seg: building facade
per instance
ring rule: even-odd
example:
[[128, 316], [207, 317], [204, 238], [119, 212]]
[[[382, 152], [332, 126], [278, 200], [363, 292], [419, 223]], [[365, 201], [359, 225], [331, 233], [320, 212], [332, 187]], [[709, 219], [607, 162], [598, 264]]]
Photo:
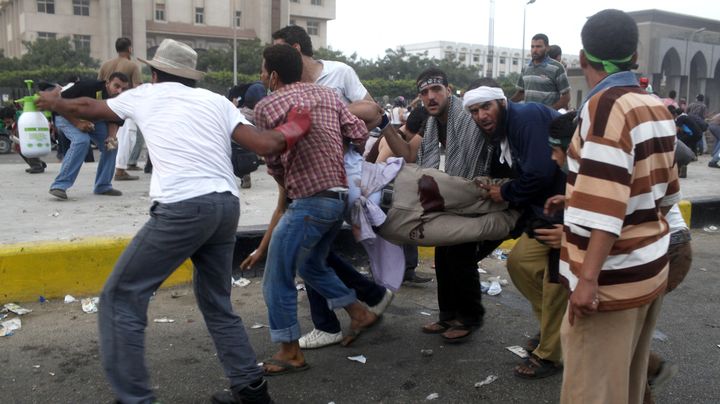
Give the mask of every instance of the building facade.
[[[463, 43], [444, 41], [434, 41], [421, 43], [402, 45], [398, 48], [404, 48], [407, 54], [430, 58], [451, 60], [465, 66], [477, 68], [481, 77], [503, 77], [515, 72], [519, 74], [522, 70], [521, 49], [501, 47], [495, 47], [491, 50], [487, 45]], [[578, 56], [563, 54], [562, 59], [564, 64], [569, 68], [580, 66]], [[524, 60], [526, 64], [532, 59], [528, 48]]]
[[301, 25], [308, 30], [315, 46], [322, 47], [327, 44], [327, 22], [335, 18], [335, 0], [0, 0], [0, 24], [6, 28], [0, 31], [0, 46], [6, 57], [19, 57], [26, 51], [23, 42], [39, 39], [69, 37], [75, 46], [88, 48], [92, 57], [101, 60], [106, 60], [115, 56], [114, 41], [123, 35], [132, 39], [136, 56], [144, 58], [152, 55], [162, 39], [171, 38], [184, 42], [198, 50], [230, 47], [234, 38], [242, 40], [257, 38], [266, 43], [271, 41], [271, 33], [289, 24]]
[[[672, 89], [677, 92], [676, 102], [685, 97], [692, 103], [698, 94], [704, 94], [709, 111], [720, 112], [720, 21], [657, 10], [643, 10], [628, 13], [636, 22], [639, 30], [638, 67], [636, 73], [640, 76], [648, 77], [655, 93], [665, 98]], [[568, 74], [573, 93], [573, 103], [577, 107], [588, 90], [584, 77], [580, 69], [569, 69]]]

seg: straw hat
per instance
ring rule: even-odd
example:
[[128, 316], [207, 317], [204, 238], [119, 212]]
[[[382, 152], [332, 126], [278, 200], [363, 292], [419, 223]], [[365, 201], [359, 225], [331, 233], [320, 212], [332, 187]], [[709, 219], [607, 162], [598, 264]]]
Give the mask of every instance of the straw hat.
[[152, 60], [137, 59], [142, 62], [156, 69], [176, 76], [196, 80], [200, 80], [205, 73], [195, 70], [197, 62], [197, 53], [189, 46], [183, 43], [170, 39], [164, 39], [158, 48]]

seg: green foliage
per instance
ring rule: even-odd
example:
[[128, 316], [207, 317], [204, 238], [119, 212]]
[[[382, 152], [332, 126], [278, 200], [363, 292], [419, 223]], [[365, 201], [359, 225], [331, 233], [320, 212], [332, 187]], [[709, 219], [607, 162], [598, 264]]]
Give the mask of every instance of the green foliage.
[[[238, 73], [249, 75], [259, 74], [262, 61], [262, 53], [264, 46], [258, 38], [253, 40], [238, 40], [237, 53], [237, 69]], [[233, 71], [233, 51], [230, 47], [229, 49], [212, 49], [202, 52], [198, 56], [197, 70], [212, 72]]]
[[516, 85], [520, 76], [518, 73], [512, 73], [508, 75], [497, 79], [504, 92], [506, 96], [509, 98], [513, 96], [517, 90]]
[[97, 69], [78, 67], [71, 68], [67, 67], [41, 67], [41, 68], [30, 70], [22, 70], [0, 71], [0, 87], [18, 88], [21, 89], [25, 88], [24, 80], [31, 79], [37, 83], [41, 81], [53, 82], [65, 84], [69, 76], [78, 76], [82, 79], [93, 79], [97, 77]]
[[32, 42], [22, 42], [27, 49], [27, 53], [23, 55], [20, 61], [21, 68], [28, 69], [35, 69], [47, 66], [55, 68], [65, 67], [70, 68], [84, 67], [91, 68], [95, 68], [99, 67], [99, 62], [90, 57], [89, 50], [83, 49], [75, 49], [71, 43], [69, 38], [66, 37], [57, 39], [39, 40]]
[[[198, 87], [207, 89], [214, 92], [225, 95], [233, 85], [233, 75], [231, 71], [221, 71], [217, 72], [211, 72], [206, 74], [202, 80], [198, 83]], [[238, 73], [238, 84], [257, 81], [259, 80], [259, 74], [251, 75]]]

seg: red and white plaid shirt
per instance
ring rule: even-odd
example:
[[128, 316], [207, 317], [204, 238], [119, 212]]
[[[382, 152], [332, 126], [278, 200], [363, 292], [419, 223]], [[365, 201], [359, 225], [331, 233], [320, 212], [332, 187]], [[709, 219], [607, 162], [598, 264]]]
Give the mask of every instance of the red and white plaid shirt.
[[331, 89], [319, 85], [299, 82], [285, 86], [258, 102], [255, 108], [255, 123], [260, 130], [272, 129], [285, 122], [289, 110], [294, 106], [302, 106], [311, 109], [312, 126], [309, 133], [297, 143], [293, 149], [280, 155], [267, 158], [268, 172], [285, 186], [288, 197], [292, 199], [304, 198], [334, 187], [347, 187], [343, 156], [343, 137], [356, 144], [361, 144], [367, 139], [368, 131], [363, 121], [352, 115]]

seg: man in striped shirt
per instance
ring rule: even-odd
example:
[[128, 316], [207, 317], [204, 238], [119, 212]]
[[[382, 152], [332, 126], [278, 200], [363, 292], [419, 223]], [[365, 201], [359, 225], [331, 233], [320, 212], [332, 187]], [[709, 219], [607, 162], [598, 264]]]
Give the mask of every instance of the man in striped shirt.
[[620, 10], [604, 10], [589, 18], [582, 30], [583, 50], [580, 55], [581, 66], [591, 91], [580, 110], [578, 128], [568, 151], [568, 178], [564, 219], [565, 226], [561, 252], [560, 275], [571, 291], [567, 312], [561, 328], [561, 336], [565, 365], [561, 403], [641, 403], [645, 386], [649, 346], [667, 280], [668, 266], [668, 225], [663, 216], [679, 198], [679, 185], [673, 159], [675, 136], [674, 122], [662, 102], [643, 92], [631, 70], [637, 59], [638, 29], [633, 19]]
[[570, 100], [570, 87], [565, 68], [561, 63], [551, 58], [546, 54], [549, 47], [547, 35], [539, 33], [533, 36], [531, 43], [531, 54], [532, 58], [528, 65], [524, 67], [516, 86], [517, 91], [510, 100], [514, 102], [524, 101], [527, 103], [534, 102], [543, 104], [554, 109], [568, 108]]

